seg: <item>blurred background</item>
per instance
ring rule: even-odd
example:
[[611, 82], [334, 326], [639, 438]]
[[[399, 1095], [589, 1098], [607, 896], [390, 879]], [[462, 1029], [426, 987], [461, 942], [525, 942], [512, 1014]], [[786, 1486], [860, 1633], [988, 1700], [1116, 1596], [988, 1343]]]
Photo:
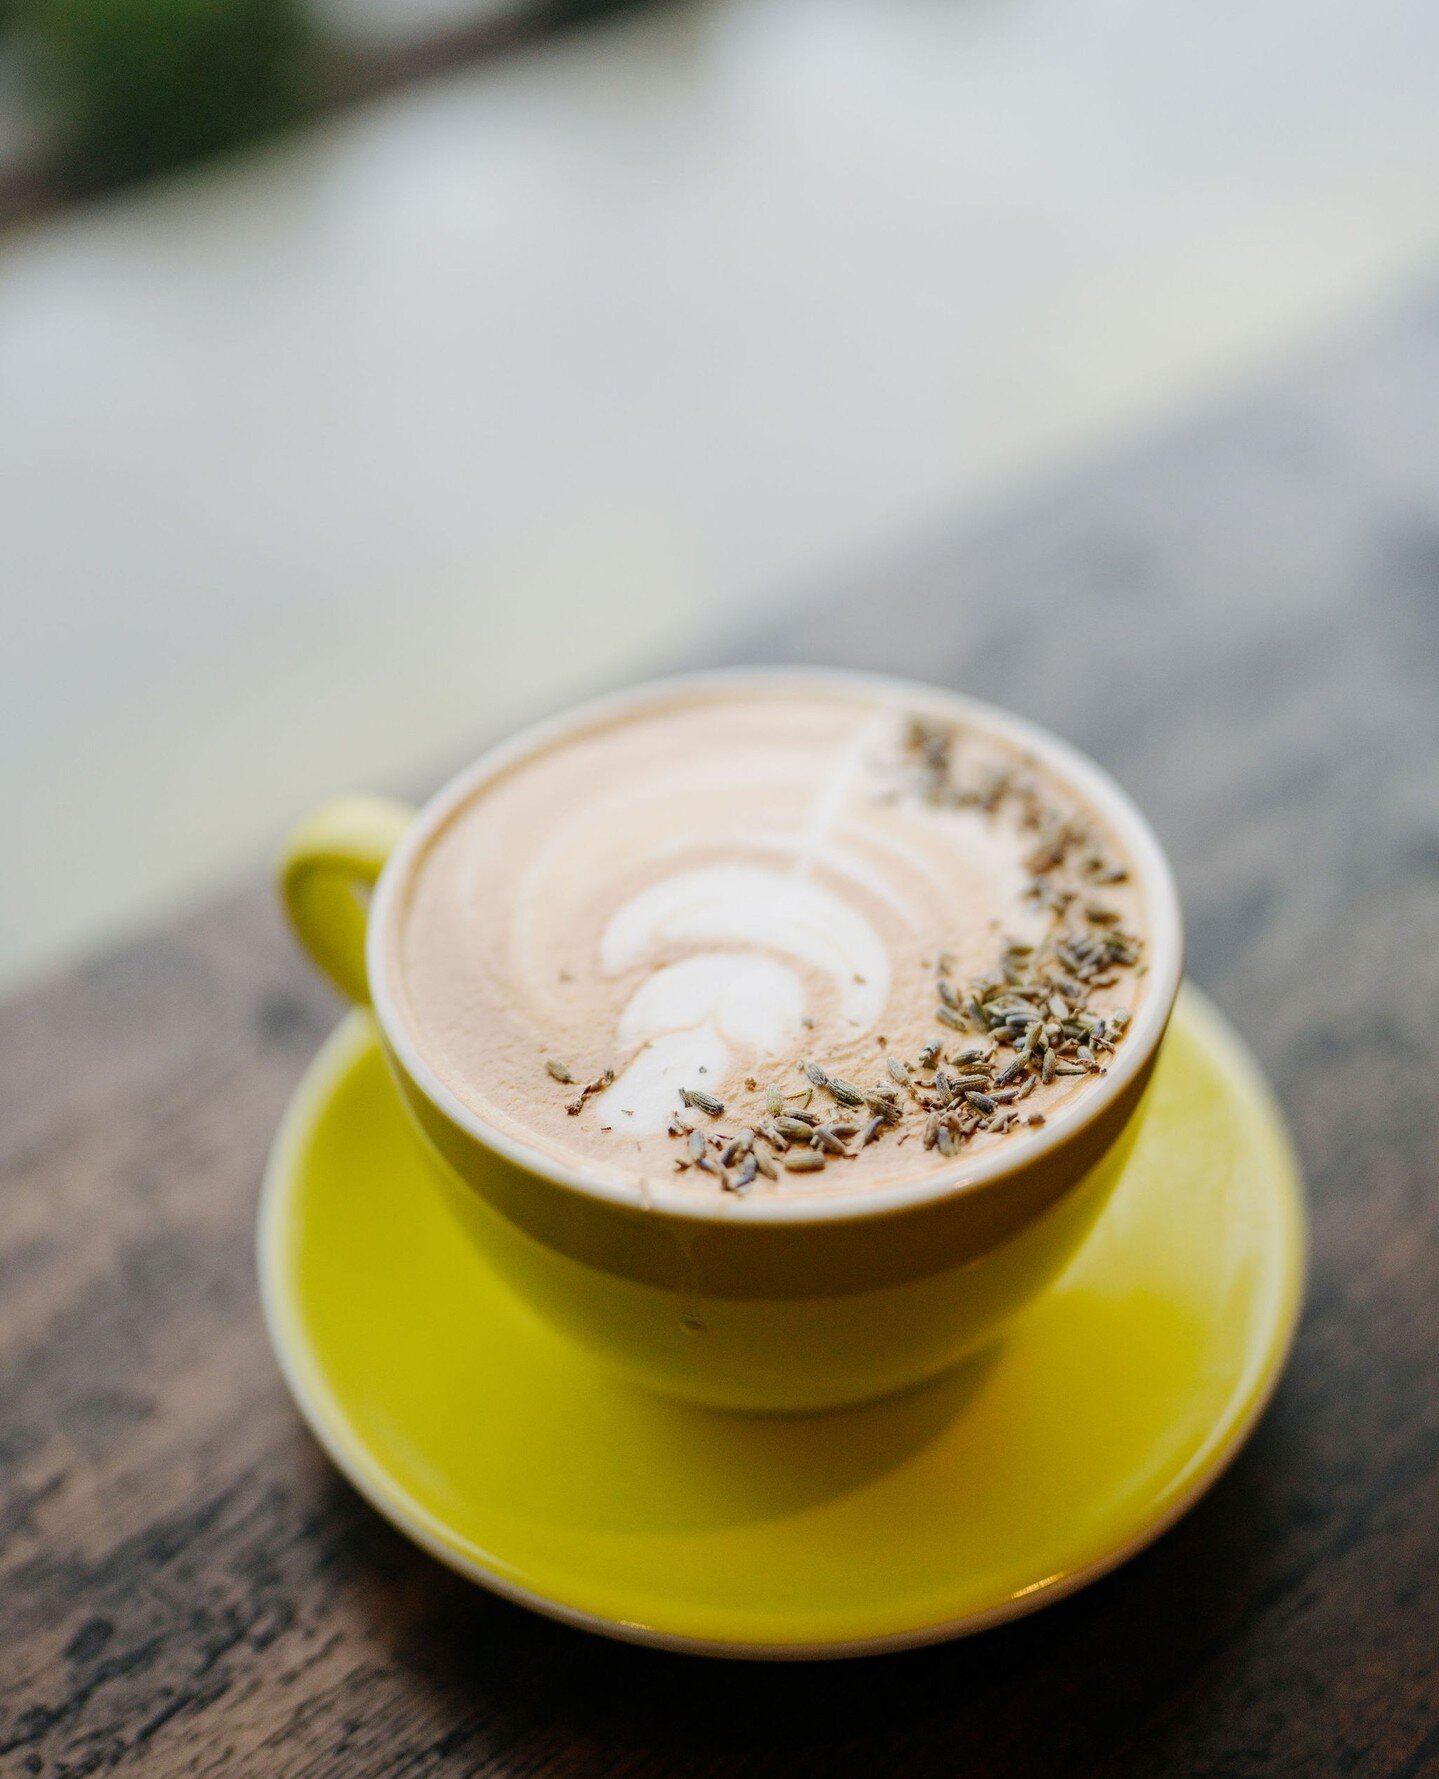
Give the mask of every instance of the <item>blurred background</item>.
[[35, 978], [259, 860], [298, 810], [336, 788], [412, 788], [503, 727], [600, 683], [645, 672], [875, 564], [957, 511], [981, 514], [1227, 390], [1429, 279], [1439, 264], [1439, 6], [1419, 0], [708, 0], [530, 5], [489, 0], [0, 0], [0, 912], [0, 987]]

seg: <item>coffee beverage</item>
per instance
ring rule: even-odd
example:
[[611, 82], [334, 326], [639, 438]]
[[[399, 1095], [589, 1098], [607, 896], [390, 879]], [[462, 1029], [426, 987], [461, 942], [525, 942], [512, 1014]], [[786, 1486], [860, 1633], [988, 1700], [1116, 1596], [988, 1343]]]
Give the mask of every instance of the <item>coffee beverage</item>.
[[474, 781], [408, 859], [385, 935], [385, 971], [398, 1021], [429, 1071], [484, 1123], [586, 1180], [684, 1183], [700, 1194], [831, 1193], [894, 1186], [1033, 1139], [1103, 1075], [1145, 993], [1146, 885], [1068, 756], [949, 701], [847, 684], [758, 682], [738, 690], [676, 684], [573, 721]]

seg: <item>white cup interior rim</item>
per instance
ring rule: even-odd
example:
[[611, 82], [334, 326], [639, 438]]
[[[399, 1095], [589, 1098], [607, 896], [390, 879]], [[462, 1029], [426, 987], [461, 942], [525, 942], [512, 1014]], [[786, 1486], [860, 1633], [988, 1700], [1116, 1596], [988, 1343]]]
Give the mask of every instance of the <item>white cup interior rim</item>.
[[[579, 1195], [694, 1223], [749, 1222], [796, 1224], [877, 1216], [996, 1184], [1026, 1171], [1070, 1142], [1125, 1091], [1156, 1051], [1168, 1021], [1182, 973], [1182, 922], [1177, 891], [1167, 859], [1144, 815], [1107, 772], [1070, 744], [1020, 716], [948, 689], [846, 668], [740, 667], [652, 679], [576, 706], [514, 734], [452, 778], [423, 806], [385, 865], [371, 901], [367, 947], [367, 971], [374, 1012], [388, 1048], [411, 1081], [435, 1108], [485, 1149]], [[1146, 901], [1148, 981], [1138, 1011], [1106, 1074], [1095, 1086], [1056, 1111], [1042, 1128], [1016, 1136], [985, 1154], [886, 1188], [838, 1187], [835, 1191], [711, 1196], [667, 1183], [590, 1177], [484, 1120], [435, 1074], [398, 1016], [389, 970], [388, 928], [400, 907], [410, 871], [434, 833], [486, 780], [569, 734], [615, 715], [690, 692], [700, 695], [837, 688], [952, 714], [1032, 752], [1075, 788], [1111, 824], [1137, 871]]]

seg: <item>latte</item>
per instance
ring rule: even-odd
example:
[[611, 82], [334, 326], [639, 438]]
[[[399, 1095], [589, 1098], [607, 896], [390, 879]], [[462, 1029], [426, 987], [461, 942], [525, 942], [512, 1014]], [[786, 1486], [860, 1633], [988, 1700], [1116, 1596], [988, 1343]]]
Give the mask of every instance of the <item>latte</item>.
[[703, 1194], [813, 1193], [897, 1184], [1028, 1138], [1105, 1072], [1144, 993], [1145, 892], [1120, 841], [1065, 767], [940, 699], [921, 708], [860, 686], [757, 684], [739, 691], [677, 685], [572, 724], [473, 784], [409, 861], [387, 932], [385, 968], [399, 1020], [423, 1061], [458, 1100], [494, 1128], [587, 1178], [684, 1181]]

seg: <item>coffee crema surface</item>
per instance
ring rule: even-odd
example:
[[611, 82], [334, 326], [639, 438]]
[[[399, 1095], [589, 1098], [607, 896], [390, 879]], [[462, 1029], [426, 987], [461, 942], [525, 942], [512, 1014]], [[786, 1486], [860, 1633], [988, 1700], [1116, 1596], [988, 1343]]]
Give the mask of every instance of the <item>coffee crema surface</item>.
[[1144, 991], [1143, 893], [1114, 834], [1059, 770], [938, 700], [921, 706], [857, 688], [672, 689], [575, 725], [488, 776], [448, 814], [411, 863], [388, 934], [387, 971], [401, 1023], [431, 1071], [480, 1119], [584, 1177], [742, 1194], [888, 1187], [1023, 1138], [1104, 1073]]

